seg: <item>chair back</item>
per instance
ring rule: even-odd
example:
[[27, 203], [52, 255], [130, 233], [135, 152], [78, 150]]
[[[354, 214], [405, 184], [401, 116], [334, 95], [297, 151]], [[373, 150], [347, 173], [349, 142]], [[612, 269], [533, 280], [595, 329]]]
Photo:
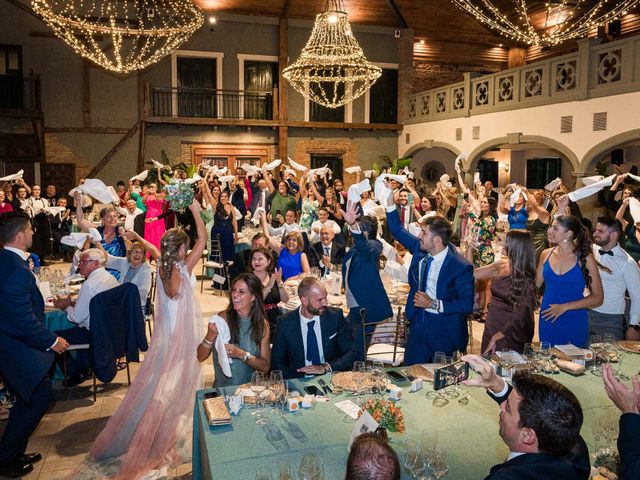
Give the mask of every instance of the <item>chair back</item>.
[[91, 337], [90, 361], [96, 377], [104, 382], [109, 382], [116, 376], [116, 359], [126, 355], [128, 361], [139, 361], [139, 351], [146, 351], [148, 347], [145, 331], [144, 319], [137, 286], [131, 283], [125, 283], [114, 288], [100, 293], [90, 301]]
[[404, 350], [406, 343], [407, 326], [408, 324], [405, 313], [400, 305], [395, 316], [382, 322], [366, 322], [366, 310], [363, 308], [360, 315], [361, 319], [362, 337], [364, 343], [363, 348], [366, 353], [365, 360], [372, 361], [378, 360], [393, 366], [398, 366], [404, 361]]

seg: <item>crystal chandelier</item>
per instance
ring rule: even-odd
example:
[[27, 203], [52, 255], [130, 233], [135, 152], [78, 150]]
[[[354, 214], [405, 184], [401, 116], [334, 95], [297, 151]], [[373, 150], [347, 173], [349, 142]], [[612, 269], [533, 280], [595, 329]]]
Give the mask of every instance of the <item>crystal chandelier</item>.
[[204, 18], [200, 10], [189, 0], [32, 0], [32, 8], [49, 26], [55, 34], [82, 56], [108, 70], [123, 74], [142, 69], [158, 61], [189, 38], [203, 23]]
[[368, 61], [353, 34], [340, 0], [327, 0], [324, 13], [317, 14], [311, 35], [298, 60], [283, 70], [283, 76], [300, 94], [314, 102], [329, 108], [337, 108], [346, 104], [364, 94], [381, 75], [381, 69]]
[[[513, 11], [497, 8], [498, 2], [487, 0], [452, 0], [455, 5], [469, 13], [482, 23], [503, 36], [522, 43], [543, 47], [557, 45], [569, 40], [586, 36], [589, 31], [619, 18], [640, 3], [640, 0], [622, 0], [618, 1], [606, 0], [549, 0], [545, 2], [530, 0], [513, 0]], [[498, 3], [503, 6], [506, 1]]]

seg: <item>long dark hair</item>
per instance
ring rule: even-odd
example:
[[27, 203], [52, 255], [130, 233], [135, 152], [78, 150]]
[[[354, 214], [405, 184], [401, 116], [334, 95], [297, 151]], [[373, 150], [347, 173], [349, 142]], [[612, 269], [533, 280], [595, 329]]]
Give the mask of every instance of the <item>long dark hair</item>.
[[229, 212], [226, 210], [220, 199], [224, 193], [227, 197], [227, 200], [229, 200], [229, 195], [227, 191], [225, 190], [221, 190], [216, 207], [216, 211], [221, 217], [226, 219], [227, 218], [234, 214], [234, 212], [233, 207], [229, 201], [228, 202], [229, 206], [231, 207]]
[[533, 243], [531, 235], [528, 231], [515, 229], [508, 232], [506, 236], [505, 249], [511, 265], [510, 286], [508, 299], [513, 311], [517, 311], [527, 298], [536, 297], [535, 292], [535, 282], [536, 274], [535, 257]]
[[[486, 215], [494, 218], [494, 220], [497, 220], [498, 216], [497, 211], [497, 203], [495, 199], [491, 197], [486, 197], [487, 202], [489, 206], [489, 211]], [[480, 217], [481, 218], [485, 216], [485, 215], [481, 210]]]
[[251, 326], [251, 339], [259, 346], [266, 332], [264, 327], [266, 315], [263, 299], [263, 287], [259, 278], [252, 273], [241, 273], [231, 281], [229, 292], [229, 305], [226, 310], [226, 316], [230, 331], [230, 343], [238, 343], [240, 336], [240, 321], [238, 313], [234, 308], [231, 299], [231, 293], [235, 284], [241, 281], [245, 283], [249, 289], [250, 293], [256, 298], [252, 305], [249, 315]]
[[570, 215], [560, 215], [555, 219], [565, 230], [573, 232], [574, 252], [577, 256], [582, 271], [585, 284], [588, 289], [590, 289], [591, 283], [591, 277], [586, 264], [588, 256], [592, 253], [592, 242], [588, 230], [580, 221], [577, 217]]

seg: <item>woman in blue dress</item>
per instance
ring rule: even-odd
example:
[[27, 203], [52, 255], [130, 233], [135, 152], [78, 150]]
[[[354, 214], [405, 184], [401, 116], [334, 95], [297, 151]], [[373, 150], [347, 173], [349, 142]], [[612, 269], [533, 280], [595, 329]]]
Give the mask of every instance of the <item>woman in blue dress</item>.
[[[547, 341], [552, 345], [570, 343], [579, 347], [585, 347], [588, 342], [588, 309], [601, 305], [603, 301], [603, 289], [596, 261], [592, 255], [590, 236], [587, 230], [576, 217], [569, 215], [560, 215], [554, 219], [547, 233], [549, 243], [554, 246], [543, 251], [538, 264], [536, 282], [538, 287], [546, 285], [540, 308], [539, 335], [541, 341]], [[585, 296], [585, 288], [588, 292]]]
[[[510, 230], [517, 229], [526, 229], [526, 226], [528, 218], [528, 211], [526, 207], [526, 202], [523, 191], [514, 190], [513, 186], [509, 186], [504, 193], [503, 199], [500, 201], [499, 208], [500, 212], [508, 215], [509, 228]], [[516, 191], [518, 193], [516, 198], [512, 198]], [[507, 202], [511, 203], [513, 199], [513, 205], [507, 205]]]

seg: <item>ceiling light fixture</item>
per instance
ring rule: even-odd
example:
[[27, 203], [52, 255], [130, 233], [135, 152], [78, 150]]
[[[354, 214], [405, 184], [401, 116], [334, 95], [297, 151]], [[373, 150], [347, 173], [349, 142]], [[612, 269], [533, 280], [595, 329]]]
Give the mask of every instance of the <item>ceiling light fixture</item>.
[[341, 0], [327, 0], [324, 12], [317, 15], [310, 38], [296, 61], [284, 69], [283, 76], [295, 90], [312, 101], [329, 108], [338, 108], [350, 102], [365, 93], [380, 76], [382, 72], [380, 68], [368, 61], [352, 32]]

